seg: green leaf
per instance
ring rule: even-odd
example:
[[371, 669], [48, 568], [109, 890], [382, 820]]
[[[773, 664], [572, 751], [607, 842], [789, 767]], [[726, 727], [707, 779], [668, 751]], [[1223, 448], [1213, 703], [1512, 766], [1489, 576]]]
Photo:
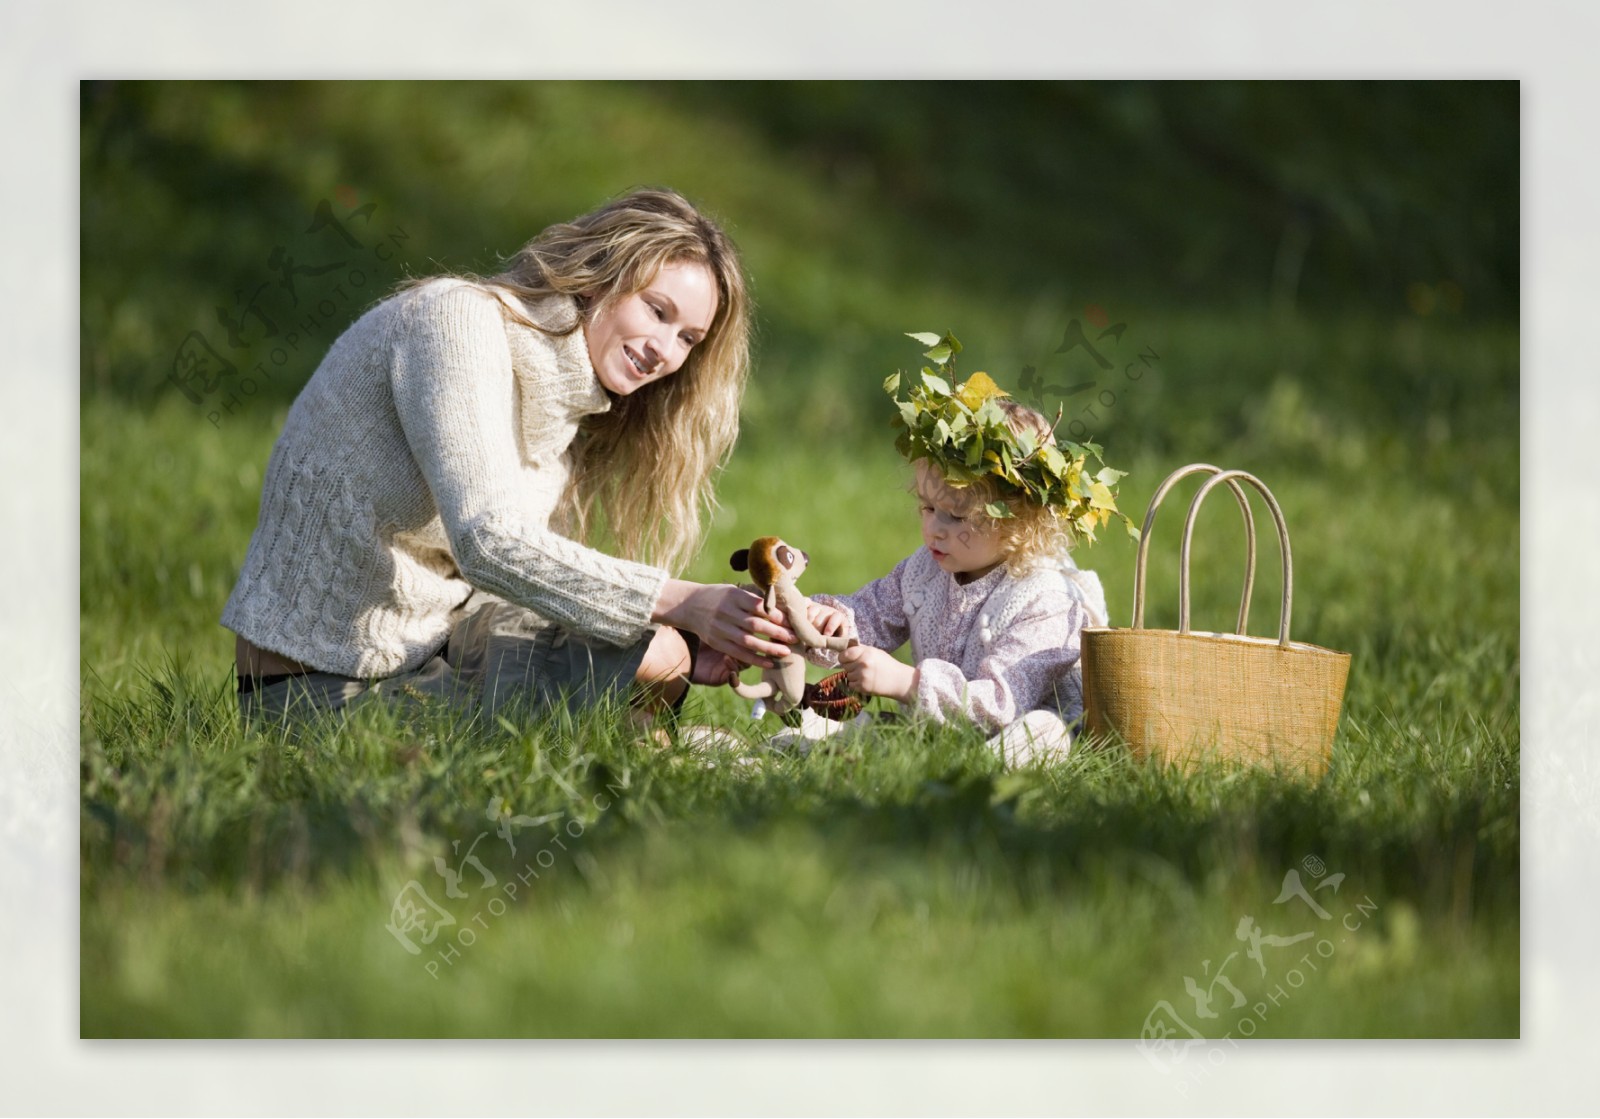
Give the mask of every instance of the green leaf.
[[923, 345], [931, 347], [939, 345], [943, 340], [939, 334], [927, 332], [917, 333], [909, 333], [908, 331], [907, 336], [917, 341]]
[[948, 396], [951, 390], [947, 381], [927, 370], [923, 370], [922, 377], [925, 386], [931, 391]]
[[915, 428], [918, 420], [918, 411], [910, 402], [898, 401], [897, 403], [901, 420], [909, 427]]
[[940, 344], [927, 351], [924, 356], [938, 364], [944, 364], [952, 356], [953, 352], [952, 347], [946, 344]]
[[1117, 481], [1126, 476], [1126, 472], [1116, 470], [1109, 467], [1105, 467], [1096, 474], [1097, 480], [1109, 486], [1114, 485]]
[[901, 373], [898, 371], [886, 378], [883, 384], [884, 391], [892, 396], [896, 393], [901, 379]]
[[977, 434], [969, 444], [965, 457], [967, 467], [977, 467], [982, 460], [985, 449], [984, 440], [981, 434]]
[[989, 502], [984, 507], [985, 512], [991, 519], [1002, 520], [1013, 518], [1013, 514], [1009, 507], [1002, 503], [996, 502]]

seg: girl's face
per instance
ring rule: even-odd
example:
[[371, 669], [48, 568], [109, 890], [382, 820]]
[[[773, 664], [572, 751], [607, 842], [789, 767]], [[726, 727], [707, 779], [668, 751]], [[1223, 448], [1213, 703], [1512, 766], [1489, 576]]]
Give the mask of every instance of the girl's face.
[[679, 370], [694, 346], [707, 336], [717, 311], [718, 296], [715, 278], [707, 265], [689, 260], [664, 264], [650, 283], [588, 319], [583, 328], [592, 364], [603, 387], [615, 395], [626, 396]]
[[986, 532], [974, 528], [970, 515], [976, 504], [930, 476], [928, 469], [919, 463], [917, 491], [920, 503], [922, 537], [940, 568], [955, 576], [958, 583], [965, 584], [987, 575], [1006, 558], [1000, 541], [992, 526]]

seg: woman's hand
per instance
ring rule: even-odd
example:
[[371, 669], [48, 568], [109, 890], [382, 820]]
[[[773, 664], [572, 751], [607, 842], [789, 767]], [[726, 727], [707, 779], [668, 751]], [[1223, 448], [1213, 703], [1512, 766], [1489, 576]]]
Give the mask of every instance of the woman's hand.
[[736, 677], [743, 666], [732, 657], [714, 650], [702, 643], [694, 659], [689, 678], [692, 684], [705, 686], [718, 687], [728, 684]]
[[918, 682], [917, 669], [900, 661], [885, 651], [867, 645], [854, 645], [839, 654], [839, 665], [845, 672], [852, 687], [860, 692], [908, 703], [914, 699]]
[[849, 624], [848, 614], [840, 608], [808, 600], [806, 614], [808, 622], [826, 637], [837, 636], [847, 632]]
[[763, 668], [774, 668], [774, 659], [788, 655], [790, 646], [799, 641], [779, 611], [765, 612], [761, 596], [730, 584], [706, 585], [683, 580], [667, 579], [651, 620], [692, 631], [700, 636], [704, 646], [730, 657], [741, 665], [753, 665]]

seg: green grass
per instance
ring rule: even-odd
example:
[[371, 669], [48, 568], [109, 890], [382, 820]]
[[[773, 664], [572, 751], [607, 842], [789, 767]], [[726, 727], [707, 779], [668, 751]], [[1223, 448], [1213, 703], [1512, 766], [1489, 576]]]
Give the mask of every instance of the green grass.
[[[870, 117], [835, 151], [784, 114], [778, 92], [708, 109], [702, 92], [556, 84], [525, 87], [227, 87], [201, 98], [153, 86], [133, 99], [86, 103], [81, 521], [82, 795], [81, 1020], [84, 1036], [1134, 1036], [1159, 1000], [1199, 1026], [1184, 984], [1224, 966], [1248, 1007], [1214, 990], [1234, 1025], [1299, 966], [1303, 980], [1251, 1027], [1258, 1037], [1517, 1036], [1519, 1029], [1519, 679], [1518, 336], [1514, 318], [1475, 312], [1422, 317], [1377, 294], [1271, 314], [1246, 291], [1171, 292], [1107, 248], [1063, 271], [966, 225], [981, 204], [1038, 205], [1025, 178], [1002, 187], [974, 165], [943, 186], [920, 185], [856, 146], [889, 125]], [[1066, 319], [1096, 300], [1129, 326], [1117, 357], [1151, 348], [1161, 357], [1139, 381], [1107, 379], [1116, 399], [1094, 426], [1135, 518], [1166, 471], [1195, 459], [1251, 469], [1274, 487], [1294, 536], [1295, 637], [1354, 654], [1331, 773], [1314, 785], [1217, 767], [1186, 774], [1137, 766], [1109, 747], [1007, 774], [971, 729], [898, 726], [832, 754], [745, 757], [642, 744], [614, 711], [479, 727], [440, 712], [409, 723], [372, 710], [292, 744], [243, 732], [231, 696], [231, 636], [216, 622], [252, 531], [266, 456], [312, 353], [219, 424], [160, 384], [175, 344], [297, 228], [334, 183], [353, 183], [414, 237], [405, 268], [482, 267], [534, 229], [635, 181], [669, 181], [705, 199], [737, 229], [759, 297], [758, 366], [711, 535], [691, 577], [724, 580], [730, 551], [774, 531], [812, 553], [804, 590], [854, 590], [917, 546], [916, 521], [877, 386], [916, 354], [899, 330], [952, 329], [969, 344], [964, 363], [1014, 385], [1024, 363], [1070, 380], [1051, 354]], [[1233, 618], [1244, 550], [1234, 511], [1205, 512], [1196, 541], [1195, 624], [1218, 628]], [[407, 953], [385, 927], [393, 899], [413, 879], [451, 914], [459, 957]], [[1180, 499], [1155, 529], [1147, 623], [1175, 625]], [[1128, 621], [1135, 548], [1114, 531], [1079, 556], [1104, 578], [1116, 623]], [[448, 899], [432, 859], [477, 845], [497, 884]], [[1331, 917], [1277, 899], [1286, 873], [1311, 855], [1345, 879], [1315, 896]], [[693, 696], [686, 717], [754, 734], [745, 703], [721, 691]], [[1339, 932], [1264, 953], [1265, 977], [1233, 933], [1247, 915], [1268, 933]], [[1252, 630], [1277, 625], [1276, 549], [1264, 540]], [[1128, 242], [1153, 202], [1101, 213], [1090, 246]], [[525, 818], [514, 858], [485, 813], [494, 798]], [[503, 888], [543, 850], [552, 861], [509, 898]], [[1213, 228], [1193, 234], [1203, 272], [1220, 241]], [[548, 189], [516, 193], [536, 162]]]

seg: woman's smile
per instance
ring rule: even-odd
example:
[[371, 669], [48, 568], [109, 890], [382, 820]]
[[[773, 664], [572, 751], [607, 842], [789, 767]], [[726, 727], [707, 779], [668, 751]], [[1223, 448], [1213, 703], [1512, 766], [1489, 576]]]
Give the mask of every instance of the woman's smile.
[[695, 346], [708, 335], [718, 307], [718, 292], [715, 278], [708, 267], [698, 262], [682, 261], [663, 264], [650, 284], [595, 314], [583, 327], [592, 365], [604, 389], [623, 397], [680, 369]]

